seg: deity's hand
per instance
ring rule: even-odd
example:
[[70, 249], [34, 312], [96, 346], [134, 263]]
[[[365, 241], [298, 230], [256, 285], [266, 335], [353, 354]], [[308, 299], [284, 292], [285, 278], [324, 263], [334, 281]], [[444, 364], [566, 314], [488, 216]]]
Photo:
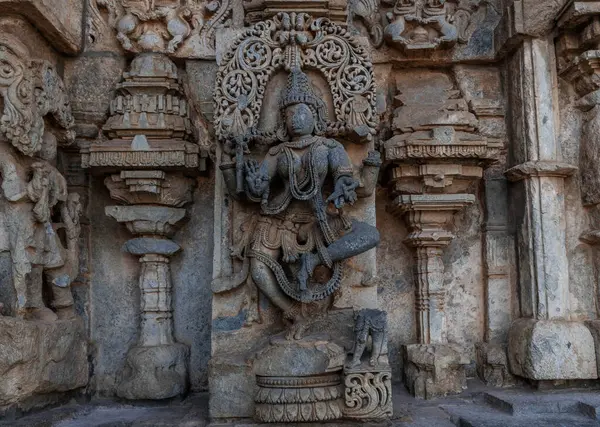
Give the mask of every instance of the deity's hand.
[[327, 198], [327, 203], [333, 202], [337, 209], [341, 209], [345, 203], [353, 204], [357, 199], [357, 195], [355, 191], [359, 184], [355, 179], [349, 176], [342, 176], [335, 182], [335, 189], [333, 193]]
[[269, 178], [267, 174], [261, 169], [257, 161], [250, 159], [245, 162], [245, 177], [248, 190], [255, 196], [262, 196], [267, 190], [269, 186]]

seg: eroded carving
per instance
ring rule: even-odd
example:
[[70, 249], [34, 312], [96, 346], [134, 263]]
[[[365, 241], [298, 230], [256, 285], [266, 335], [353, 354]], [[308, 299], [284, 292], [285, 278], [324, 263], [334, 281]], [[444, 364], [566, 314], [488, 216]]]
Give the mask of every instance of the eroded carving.
[[386, 1], [394, 5], [392, 12], [388, 13], [389, 23], [384, 30], [385, 38], [389, 44], [406, 51], [413, 51], [451, 48], [457, 43], [467, 43], [469, 38], [468, 29], [471, 17], [481, 3], [489, 3], [479, 0], [401, 0], [391, 1]]
[[[3, 210], [0, 233], [0, 250], [10, 250], [13, 270], [12, 278], [17, 297], [10, 304], [11, 314], [29, 319], [52, 320], [75, 317], [70, 285], [79, 273], [79, 218], [81, 207], [78, 194], [68, 194], [65, 177], [54, 167], [58, 144], [72, 142], [74, 121], [67, 96], [61, 79], [49, 63], [32, 59], [27, 48], [13, 36], [4, 33], [0, 38], [0, 91], [4, 108], [0, 123], [0, 172], [2, 179]], [[45, 283], [48, 287], [52, 310], [44, 304], [42, 294]], [[53, 119], [46, 122], [48, 115]]]
[[370, 335], [372, 339], [371, 350], [371, 354], [369, 358], [369, 365], [373, 367], [380, 363], [380, 357], [387, 353], [387, 313], [381, 310], [369, 309], [363, 309], [358, 312], [355, 327], [355, 340], [352, 360], [348, 363], [347, 368], [354, 368], [361, 364], [361, 359], [366, 348], [368, 338]]
[[351, 9], [354, 17], [359, 19], [367, 29], [370, 39], [374, 47], [377, 48], [381, 47], [383, 43], [384, 29], [382, 23], [382, 18], [379, 9], [379, 0], [354, 0], [351, 4]]
[[[99, 33], [104, 25], [102, 16], [99, 9], [104, 9], [108, 12], [107, 24], [115, 29], [117, 33], [116, 37], [125, 50], [133, 52], [156, 52], [174, 54], [192, 37], [197, 37], [204, 51], [196, 52], [201, 54], [214, 53], [216, 29], [230, 18], [232, 9], [232, 0], [186, 0], [182, 2], [178, 0], [91, 0], [91, 13], [88, 23], [88, 41], [93, 44], [99, 37]], [[195, 48], [190, 48], [193, 54]]]
[[[74, 125], [74, 119], [71, 114], [69, 101], [62, 81], [52, 66], [44, 61], [32, 60], [26, 47], [12, 36], [6, 35], [0, 35], [0, 94], [4, 101], [4, 109], [0, 118], [0, 131], [21, 153], [30, 156], [41, 150], [45, 128], [44, 117], [51, 113], [57, 125], [56, 136], [65, 141], [69, 142], [73, 140], [74, 134], [71, 129]], [[58, 132], [59, 127], [64, 131]]]

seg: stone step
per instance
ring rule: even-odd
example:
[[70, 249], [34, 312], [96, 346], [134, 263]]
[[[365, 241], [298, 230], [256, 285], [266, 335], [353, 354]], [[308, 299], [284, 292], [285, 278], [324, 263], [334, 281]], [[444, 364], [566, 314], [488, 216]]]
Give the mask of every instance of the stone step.
[[576, 414], [585, 415], [594, 419], [599, 419], [600, 409], [600, 392], [594, 392], [542, 393], [534, 392], [510, 391], [494, 391], [484, 393], [484, 399], [486, 403], [495, 408], [514, 416], [523, 416], [539, 414]]
[[580, 413], [531, 413], [527, 415], [514, 416], [504, 411], [484, 406], [470, 405], [462, 405], [453, 407], [445, 406], [444, 408], [450, 415], [455, 426], [460, 427], [593, 427], [598, 427], [600, 423]]

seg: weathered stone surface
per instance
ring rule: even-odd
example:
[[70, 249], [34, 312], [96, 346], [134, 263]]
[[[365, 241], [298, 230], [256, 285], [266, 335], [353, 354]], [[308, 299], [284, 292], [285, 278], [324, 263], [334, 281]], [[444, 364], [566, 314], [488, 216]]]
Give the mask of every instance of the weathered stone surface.
[[78, 389], [86, 386], [88, 382], [87, 338], [83, 323], [80, 319], [74, 320], [61, 320], [50, 323], [34, 322], [0, 316], [0, 408], [18, 403], [25, 398], [56, 392], [62, 392]]
[[598, 375], [595, 350], [591, 332], [583, 323], [563, 321], [549, 321], [529, 319], [519, 319], [513, 323], [510, 330], [508, 342], [508, 351], [511, 374], [534, 380], [580, 379], [596, 379]]
[[[80, 0], [0, 1], [0, 315], [54, 321], [82, 314], [90, 345], [89, 397], [160, 398], [210, 388], [210, 412], [214, 420], [249, 417], [276, 422], [322, 421], [342, 417], [380, 418], [392, 410], [383, 397], [391, 379], [404, 379], [411, 393], [427, 398], [462, 392], [465, 378], [479, 375], [488, 385], [510, 386], [513, 372], [547, 386], [572, 380], [596, 381], [600, 220], [597, 132], [600, 79], [598, 43], [600, 0], [465, 0], [306, 0]], [[51, 392], [57, 400], [80, 372], [67, 373], [61, 364], [45, 378], [10, 368], [28, 380], [48, 383], [47, 390], [27, 388], [7, 405], [23, 405]], [[52, 357], [18, 334], [36, 324], [6, 327], [25, 367]], [[353, 315], [363, 309], [388, 311], [386, 327], [353, 328]], [[355, 412], [344, 409], [343, 401], [359, 392], [357, 382], [382, 393], [365, 406], [368, 393], [357, 400]], [[350, 363], [345, 387], [339, 366], [330, 373], [326, 359], [338, 358]], [[265, 362], [260, 355], [283, 335], [277, 352]], [[305, 340], [323, 333], [324, 353]], [[387, 341], [388, 355], [377, 344]]]
[[404, 367], [404, 382], [410, 392], [416, 397], [426, 399], [441, 397], [451, 394], [460, 394], [466, 387], [466, 378], [465, 367], [469, 362], [457, 347], [446, 344], [411, 344], [403, 347]]
[[172, 345], [148, 346], [133, 347], [128, 353], [123, 379], [117, 387], [117, 395], [130, 400], [147, 399], [163, 399], [181, 395], [187, 390], [187, 364], [188, 350], [187, 346], [180, 344], [170, 344]]
[[477, 364], [477, 373], [480, 379], [486, 384], [495, 387], [506, 387], [514, 384], [514, 379], [509, 370], [508, 358], [507, 357], [506, 346], [501, 344], [480, 343], [476, 346]]
[[23, 1], [19, 0], [0, 0], [0, 15], [5, 15], [14, 14], [21, 15], [26, 18], [42, 32], [46, 37], [50, 39], [53, 46], [68, 54], [75, 54], [80, 52], [82, 48], [82, 37], [83, 33], [82, 22], [84, 5], [82, 1], [74, 0], [27, 0]]

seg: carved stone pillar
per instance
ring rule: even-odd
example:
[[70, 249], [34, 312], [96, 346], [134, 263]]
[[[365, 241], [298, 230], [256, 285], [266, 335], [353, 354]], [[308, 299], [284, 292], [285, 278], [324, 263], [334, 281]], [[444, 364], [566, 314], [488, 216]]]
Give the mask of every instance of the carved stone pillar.
[[[513, 183], [510, 189], [511, 203], [517, 232], [521, 318], [514, 322], [509, 330], [508, 347], [510, 367], [513, 374], [533, 380], [597, 379], [597, 372], [592, 336], [583, 323], [569, 321], [569, 273], [566, 241], [565, 180], [576, 172], [577, 168], [562, 161], [557, 119], [558, 109], [556, 64], [552, 39], [525, 37], [507, 60], [508, 99], [510, 112], [512, 161], [514, 165], [505, 174]], [[539, 352], [539, 348], [552, 348], [552, 351]]]
[[[598, 42], [598, 32], [600, 28], [600, 1], [577, 1], [571, 0], [564, 7], [556, 20], [560, 31], [555, 41], [559, 75], [572, 84], [580, 98], [575, 106], [582, 111], [583, 117], [580, 151], [580, 169], [582, 200], [583, 204], [590, 209], [591, 229], [581, 235], [580, 240], [594, 247], [595, 258], [597, 261], [600, 230], [600, 220], [598, 216], [600, 201], [600, 145], [598, 139], [598, 134], [600, 119], [600, 52]], [[600, 321], [592, 320], [585, 323], [594, 338], [597, 371], [600, 372]]]
[[125, 243], [123, 250], [139, 258], [141, 268], [139, 277], [141, 318], [137, 344], [129, 350], [123, 376], [117, 388], [117, 395], [129, 399], [162, 399], [182, 394], [187, 389], [187, 362], [189, 351], [186, 345], [177, 343], [173, 335], [172, 302], [172, 289], [169, 264], [170, 258], [182, 248], [170, 239], [186, 215], [185, 205], [192, 201], [193, 176], [205, 168], [206, 153], [193, 141], [188, 104], [180, 84], [175, 64], [163, 54], [140, 54], [133, 60], [130, 70], [124, 74], [124, 81], [118, 85], [118, 92], [111, 105], [111, 115], [102, 129], [107, 138], [81, 150], [83, 166], [92, 168], [93, 173], [108, 174], [104, 181], [113, 199], [125, 205], [105, 207], [107, 215], [126, 225], [134, 237]]
[[150, 398], [154, 399], [167, 398], [185, 392], [187, 381], [187, 359], [189, 351], [186, 345], [176, 343], [173, 335], [171, 274], [169, 264], [170, 258], [182, 248], [168, 238], [175, 230], [176, 225], [185, 217], [185, 209], [144, 205], [133, 206], [108, 206], [105, 213], [126, 226], [136, 237], [126, 242], [123, 250], [139, 258], [141, 269], [139, 277], [141, 318], [138, 342], [128, 353], [124, 377], [117, 390], [118, 396], [130, 399]]
[[[453, 343], [448, 342], [445, 310], [446, 294], [444, 283], [443, 251], [455, 237], [451, 229], [454, 215], [476, 201], [471, 185], [483, 176], [483, 167], [494, 161], [502, 147], [502, 140], [483, 135], [478, 131], [479, 121], [459, 89], [454, 86], [449, 76], [440, 72], [435, 75], [437, 85], [427, 88], [429, 99], [424, 99], [417, 90], [407, 87], [399, 87], [393, 124], [394, 136], [385, 143], [385, 161], [392, 164], [389, 186], [393, 199], [388, 208], [406, 221], [409, 233], [404, 242], [415, 250], [415, 308], [418, 343], [403, 346], [405, 384], [416, 397], [429, 398], [460, 392], [466, 387], [465, 365], [469, 363], [469, 358]], [[488, 100], [480, 99], [478, 105]]]
[[[448, 246], [455, 236], [448, 230], [454, 214], [475, 201], [475, 196], [468, 194], [442, 195], [400, 195], [390, 204], [394, 211], [404, 216], [410, 232], [405, 243], [415, 249], [415, 279], [416, 283], [415, 304], [418, 344], [409, 345], [404, 349], [405, 369], [405, 383], [411, 392], [419, 397], [430, 398], [451, 393], [460, 393], [466, 386], [466, 378], [464, 374], [464, 365], [468, 364], [468, 360], [461, 356], [461, 352], [448, 346], [445, 310], [446, 293], [444, 285], [444, 267], [442, 256], [444, 248]], [[431, 365], [435, 367], [433, 371], [427, 368]], [[429, 375], [434, 372], [433, 378]], [[443, 353], [443, 357], [438, 356]]]

